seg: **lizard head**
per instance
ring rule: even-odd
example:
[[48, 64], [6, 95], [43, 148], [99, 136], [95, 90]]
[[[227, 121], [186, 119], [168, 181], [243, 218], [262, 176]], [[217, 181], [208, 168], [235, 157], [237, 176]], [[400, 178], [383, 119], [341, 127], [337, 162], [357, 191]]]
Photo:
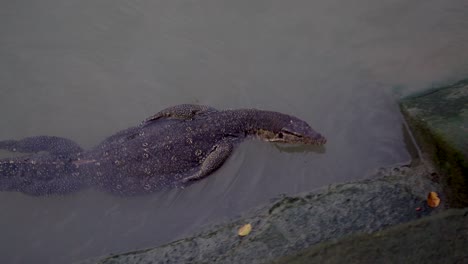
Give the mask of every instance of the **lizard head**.
[[283, 143], [296, 144], [321, 145], [326, 144], [326, 138], [319, 133], [312, 129], [309, 124], [302, 120], [295, 117], [283, 114], [276, 113], [273, 120], [269, 124], [268, 129], [262, 128], [257, 130], [257, 136], [266, 141]]

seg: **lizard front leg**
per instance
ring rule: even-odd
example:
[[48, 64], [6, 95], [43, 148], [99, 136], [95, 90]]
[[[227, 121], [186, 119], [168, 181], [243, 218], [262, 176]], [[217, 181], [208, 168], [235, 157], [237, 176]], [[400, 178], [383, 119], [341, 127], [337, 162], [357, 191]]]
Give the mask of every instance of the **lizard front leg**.
[[198, 180], [207, 176], [216, 170], [221, 167], [221, 165], [225, 162], [232, 152], [233, 148], [233, 143], [226, 141], [222, 141], [214, 146], [212, 150], [206, 157], [201, 165], [200, 170], [193, 175], [182, 179], [181, 181], [185, 183], [189, 181]]

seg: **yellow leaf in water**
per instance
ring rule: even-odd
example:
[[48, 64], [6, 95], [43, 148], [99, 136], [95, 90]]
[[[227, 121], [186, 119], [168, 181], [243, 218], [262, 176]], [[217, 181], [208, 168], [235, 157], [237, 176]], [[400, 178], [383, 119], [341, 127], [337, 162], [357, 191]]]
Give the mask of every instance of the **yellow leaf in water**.
[[245, 236], [246, 236], [251, 232], [252, 228], [251, 224], [247, 224], [238, 229], [238, 235], [242, 237]]
[[435, 208], [435, 207], [439, 206], [440, 202], [440, 198], [439, 198], [437, 193], [435, 192], [430, 192], [428, 195], [427, 202], [429, 206]]

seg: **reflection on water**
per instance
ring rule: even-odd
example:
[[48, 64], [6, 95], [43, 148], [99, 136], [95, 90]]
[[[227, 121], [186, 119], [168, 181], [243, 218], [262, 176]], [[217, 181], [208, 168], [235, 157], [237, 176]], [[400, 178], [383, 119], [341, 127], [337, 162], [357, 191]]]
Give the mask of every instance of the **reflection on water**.
[[278, 144], [274, 144], [274, 145], [278, 150], [282, 152], [293, 153], [301, 153], [310, 152], [321, 153], [325, 153], [326, 149], [326, 145], [318, 145], [320, 146], [314, 145], [288, 145]]
[[207, 1], [201, 2], [169, 1], [165, 3], [146, 0], [86, 1], [78, 2], [47, 0], [38, 2], [6, 1], [0, 11], [0, 139], [18, 138], [37, 135], [53, 135], [71, 138], [85, 147], [90, 147], [117, 131], [136, 124], [164, 107], [181, 103], [199, 103], [221, 108], [251, 107], [288, 113], [305, 120], [329, 139], [325, 149], [286, 148], [258, 141], [249, 141], [241, 145], [225, 165], [213, 175], [185, 189], [177, 189], [142, 197], [122, 198], [89, 191], [61, 197], [31, 197], [13, 193], [0, 193], [0, 210], [4, 213], [0, 220], [0, 263], [49, 262], [64, 263], [98, 255], [157, 245], [183, 236], [212, 221], [227, 219], [280, 194], [310, 190], [330, 183], [354, 180], [368, 176], [375, 168], [409, 160], [401, 129], [401, 119], [395, 100], [396, 95], [467, 77], [468, 7], [465, 0], [412, 2], [399, 0], [384, 3], [366, 0], [350, 3], [339, 1]]

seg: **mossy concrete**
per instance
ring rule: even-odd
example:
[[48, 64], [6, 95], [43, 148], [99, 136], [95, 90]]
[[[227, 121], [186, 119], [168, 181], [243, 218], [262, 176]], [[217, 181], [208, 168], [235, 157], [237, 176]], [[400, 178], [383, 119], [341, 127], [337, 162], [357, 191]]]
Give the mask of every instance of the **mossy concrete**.
[[406, 98], [401, 101], [401, 109], [423, 152], [437, 167], [442, 176], [441, 180], [444, 186], [450, 202], [450, 206], [455, 207], [464, 207], [468, 206], [468, 79], [455, 84], [433, 90], [422, 94], [416, 95]]
[[361, 234], [349, 236], [339, 240], [319, 244], [292, 256], [285, 257], [278, 259], [274, 263], [300, 264], [309, 263], [383, 263], [468, 263], [468, 208], [463, 209], [451, 209], [436, 215], [428, 217], [408, 223], [403, 224], [370, 234]]
[[[93, 260], [87, 263], [263, 263], [272, 261], [284, 256], [294, 254], [310, 246], [358, 233], [372, 233], [388, 227], [414, 220], [443, 210], [445, 206], [443, 196], [441, 206], [435, 209], [428, 207], [426, 202], [427, 192], [432, 191], [440, 192], [440, 187], [426, 176], [430, 174], [425, 166], [401, 166], [392, 168], [382, 169], [376, 174], [375, 178], [352, 183], [337, 184], [312, 192], [291, 196], [285, 196], [261, 208], [255, 210], [238, 220], [214, 226], [193, 236], [154, 248], [125, 253]], [[252, 232], [247, 237], [238, 237], [237, 232], [238, 228], [247, 223], [251, 223], [253, 227]]]

